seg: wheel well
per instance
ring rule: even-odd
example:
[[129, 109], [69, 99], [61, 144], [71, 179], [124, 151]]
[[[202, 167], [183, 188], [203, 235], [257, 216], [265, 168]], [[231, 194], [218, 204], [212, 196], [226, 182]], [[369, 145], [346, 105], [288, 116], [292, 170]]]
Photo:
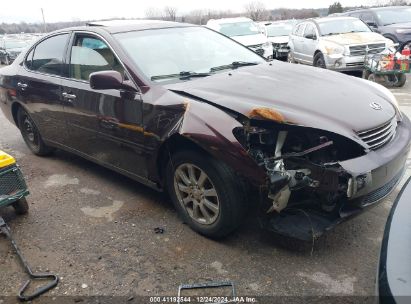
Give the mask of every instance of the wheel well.
[[317, 57], [317, 54], [322, 53], [320, 50], [316, 50], [314, 54], [314, 58], [312, 59], [314, 59], [316, 55]]
[[160, 147], [156, 162], [157, 166], [158, 173], [159, 179], [161, 184], [164, 185], [165, 170], [171, 155], [172, 155], [179, 151], [186, 150], [197, 151], [200, 153], [204, 153], [209, 154], [204, 149], [194, 142], [186, 137], [180, 134], [174, 134], [163, 143]]
[[17, 117], [18, 111], [21, 106], [19, 103], [15, 102], [16, 103], [13, 103], [11, 108], [13, 119], [17, 127], [19, 127], [18, 123], [18, 119]]

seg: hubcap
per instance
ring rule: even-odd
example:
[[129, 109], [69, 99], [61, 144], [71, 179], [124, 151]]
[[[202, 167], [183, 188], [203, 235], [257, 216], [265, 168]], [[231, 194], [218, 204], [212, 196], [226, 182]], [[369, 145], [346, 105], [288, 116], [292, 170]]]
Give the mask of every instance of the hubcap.
[[26, 136], [27, 140], [34, 144], [36, 143], [36, 138], [34, 128], [32, 123], [28, 117], [25, 117], [24, 121], [23, 126]]
[[179, 201], [192, 219], [197, 222], [202, 224], [209, 225], [213, 224], [217, 219], [220, 212], [220, 207], [219, 200], [216, 189], [210, 179], [204, 171], [194, 165], [187, 163], [183, 163], [175, 170], [174, 179], [174, 186], [175, 192]]

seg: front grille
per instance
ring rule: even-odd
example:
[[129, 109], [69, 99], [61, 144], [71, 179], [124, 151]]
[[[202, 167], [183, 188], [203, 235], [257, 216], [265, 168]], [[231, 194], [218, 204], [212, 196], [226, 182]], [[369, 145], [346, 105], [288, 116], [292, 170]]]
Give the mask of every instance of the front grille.
[[356, 62], [354, 63], [346, 63], [346, 66], [349, 67], [360, 67], [364, 65], [364, 62]]
[[352, 56], [364, 56], [368, 54], [376, 54], [380, 53], [385, 50], [386, 47], [384, 43], [377, 43], [379, 44], [360, 45], [354, 46], [350, 46], [349, 48], [351, 57]]
[[376, 150], [382, 147], [393, 139], [395, 135], [397, 126], [397, 122], [395, 118], [379, 126], [371, 129], [358, 132], [357, 134], [368, 146], [372, 150]]
[[369, 193], [365, 196], [361, 202], [361, 205], [364, 207], [380, 200], [389, 194], [397, 184], [402, 176], [404, 172], [402, 169], [393, 179], [386, 184], [379, 188]]
[[23, 176], [19, 168], [15, 166], [13, 167], [8, 167], [0, 171], [0, 197], [3, 196], [9, 196], [17, 194], [22, 191], [25, 191], [27, 187], [26, 186]]

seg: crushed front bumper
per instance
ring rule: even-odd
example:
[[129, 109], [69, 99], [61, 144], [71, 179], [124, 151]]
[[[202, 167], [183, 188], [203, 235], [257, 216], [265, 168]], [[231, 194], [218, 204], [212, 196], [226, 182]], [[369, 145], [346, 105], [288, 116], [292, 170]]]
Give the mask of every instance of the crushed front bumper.
[[351, 177], [350, 190], [351, 197], [347, 197], [339, 206], [337, 212], [326, 212], [317, 208], [312, 208], [313, 204], [307, 203], [295, 206], [288, 207], [279, 213], [272, 216], [264, 216], [261, 221], [263, 228], [279, 234], [298, 239], [307, 241], [320, 236], [341, 222], [360, 213], [366, 208], [376, 204], [389, 195], [395, 188], [403, 176], [405, 169], [405, 164], [410, 151], [411, 137], [411, 121], [404, 115], [403, 121], [398, 124], [396, 135], [392, 141], [382, 148], [375, 151], [371, 151], [361, 157], [345, 161], [339, 163], [342, 169]]
[[333, 55], [325, 55], [324, 57], [326, 64], [327, 69], [333, 70], [336, 71], [362, 71], [364, 66], [364, 64], [365, 56], [355, 56]]

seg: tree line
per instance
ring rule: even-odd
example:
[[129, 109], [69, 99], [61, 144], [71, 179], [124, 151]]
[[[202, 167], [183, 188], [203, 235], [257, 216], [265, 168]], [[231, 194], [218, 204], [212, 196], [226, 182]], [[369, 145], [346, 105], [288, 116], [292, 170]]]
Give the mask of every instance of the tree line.
[[[255, 21], [270, 21], [292, 19], [304, 19], [318, 17], [341, 12], [359, 7], [343, 7], [340, 2], [333, 3], [329, 8], [313, 9], [287, 9], [283, 8], [275, 9], [267, 9], [262, 1], [252, 1], [245, 5], [243, 13], [236, 13], [229, 10], [198, 9], [181, 15], [176, 7], [167, 6], [162, 9], [156, 8], [149, 8], [145, 13], [146, 19], [155, 19], [184, 22], [203, 25], [207, 23], [207, 20], [231, 17], [246, 16]], [[0, 34], [23, 33], [35, 33], [48, 32], [68, 27], [85, 25], [88, 21], [74, 21], [72, 22], [66, 22], [46, 23], [45, 25], [41, 23], [28, 23], [24, 22], [18, 23], [0, 23]], [[375, 0], [372, 6], [405, 5], [411, 5], [411, 0]]]

